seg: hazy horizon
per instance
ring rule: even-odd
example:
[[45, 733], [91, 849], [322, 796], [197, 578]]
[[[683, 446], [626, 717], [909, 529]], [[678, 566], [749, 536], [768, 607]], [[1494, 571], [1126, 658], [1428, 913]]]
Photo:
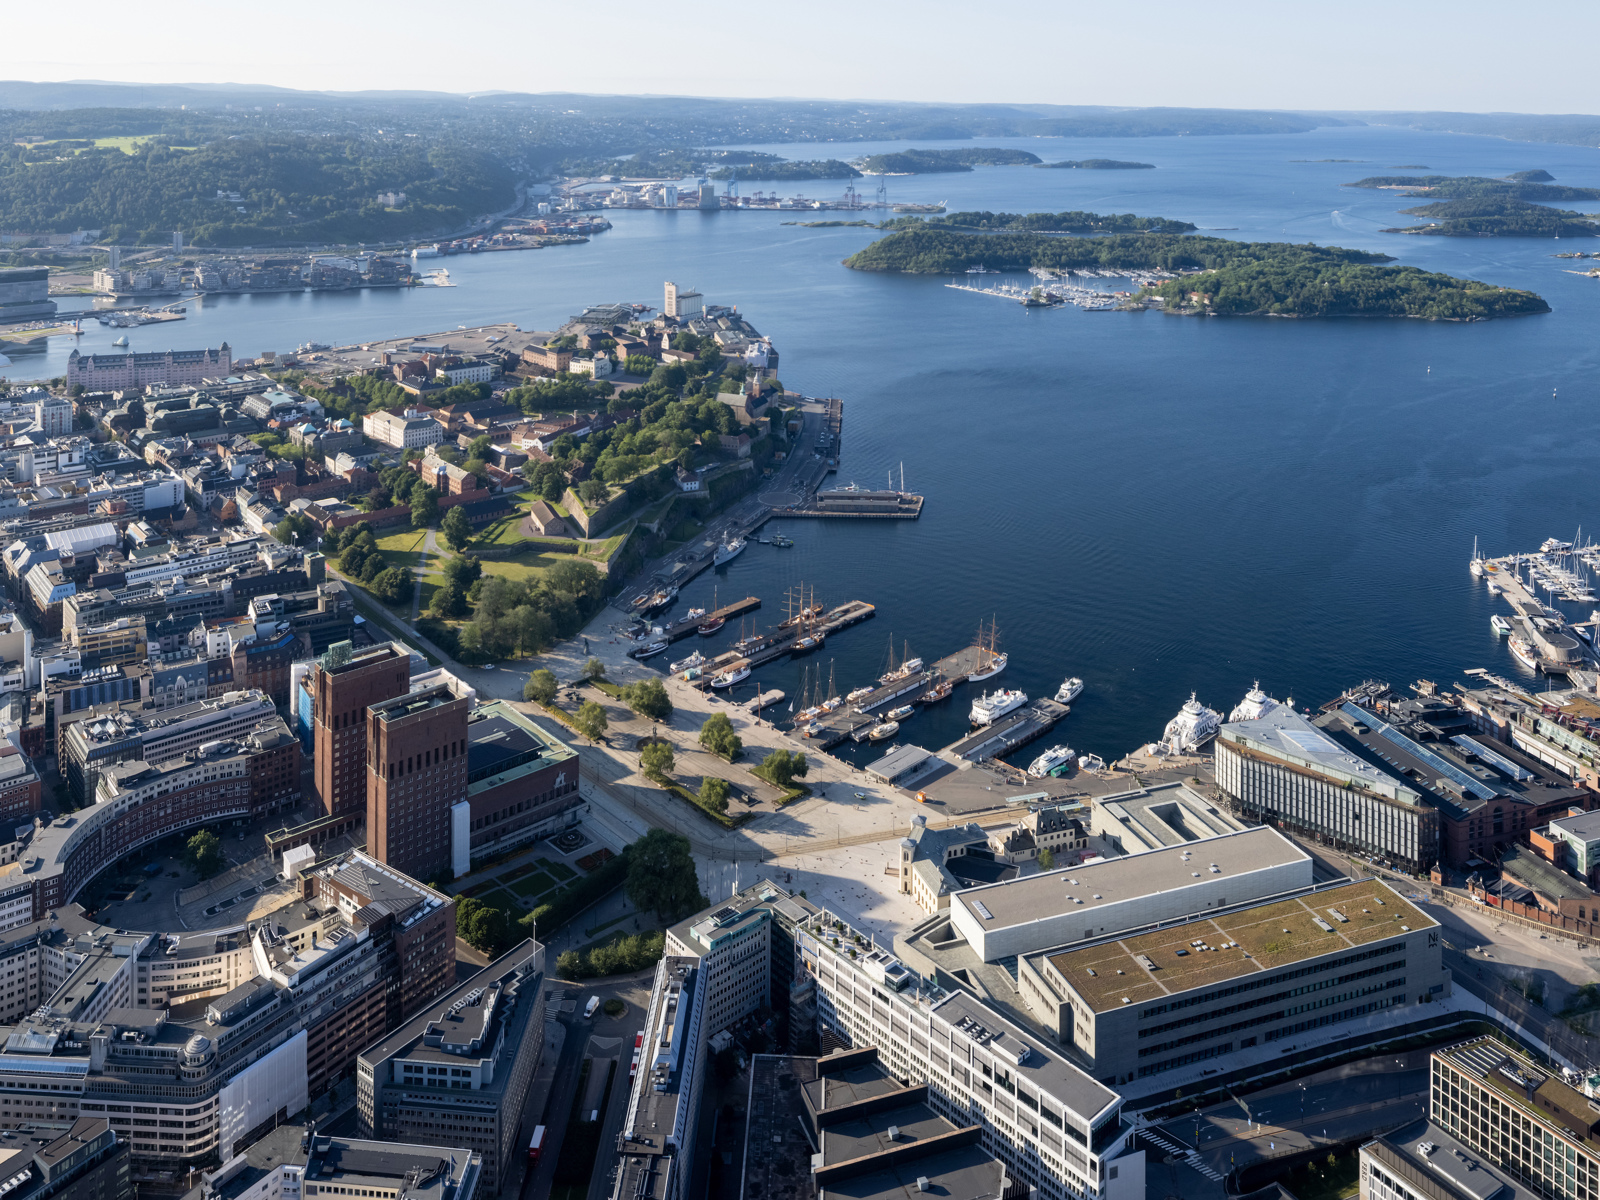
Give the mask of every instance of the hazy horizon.
[[223, 78], [230, 84], [341, 92], [413, 90], [468, 94], [511, 92], [890, 102], [1036, 104], [1356, 111], [1394, 110], [1587, 115], [1599, 107], [1579, 63], [1565, 70], [1552, 53], [1600, 35], [1600, 9], [1560, 0], [1541, 11], [1537, 27], [1481, 0], [1403, 7], [1356, 0], [1334, 15], [1257, 0], [1238, 0], [1206, 8], [1160, 0], [1141, 6], [1134, 22], [1118, 7], [1023, 0], [990, 25], [975, 24], [971, 8], [937, 0], [912, 16], [825, 0], [797, 9], [761, 10], [697, 22], [689, 9], [618, 10], [597, 28], [592, 10], [491, 1], [473, 7], [469, 24], [441, 28], [438, 9], [409, 0], [329, 6], [286, 0], [275, 7], [270, 32], [250, 13], [177, 0], [156, 20], [133, 20], [126, 5], [92, 0], [73, 9], [69, 59], [59, 13], [37, 5], [9, 14], [6, 75], [18, 81], [156, 84]]

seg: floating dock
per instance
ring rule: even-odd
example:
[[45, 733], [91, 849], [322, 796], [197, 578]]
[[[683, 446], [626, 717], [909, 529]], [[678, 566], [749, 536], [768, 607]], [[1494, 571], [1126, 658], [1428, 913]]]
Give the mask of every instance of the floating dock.
[[759, 597], [748, 596], [743, 599], [709, 612], [705, 616], [691, 619], [685, 618], [663, 627], [663, 635], [669, 643], [674, 642], [695, 633], [701, 624], [720, 617], [724, 621], [737, 617], [761, 607], [762, 602]]
[[815, 493], [810, 500], [799, 505], [775, 510], [773, 516], [805, 518], [872, 519], [913, 520], [920, 518], [925, 498], [920, 494], [891, 491], [828, 491]]
[[1001, 756], [1041, 736], [1070, 711], [1069, 707], [1048, 699], [1040, 699], [946, 747], [940, 754], [976, 762]]
[[[752, 670], [794, 653], [800, 634], [788, 622], [769, 635], [758, 645], [743, 652], [730, 649], [702, 666], [702, 678], [698, 685], [702, 691], [708, 690], [711, 675], [742, 666], [748, 667]], [[863, 601], [850, 601], [816, 617], [809, 627], [810, 633], [829, 636], [875, 616], [876, 606]], [[759, 600], [751, 596], [756, 603], [748, 607], [759, 607]], [[815, 651], [808, 649], [800, 653], [809, 654]]]

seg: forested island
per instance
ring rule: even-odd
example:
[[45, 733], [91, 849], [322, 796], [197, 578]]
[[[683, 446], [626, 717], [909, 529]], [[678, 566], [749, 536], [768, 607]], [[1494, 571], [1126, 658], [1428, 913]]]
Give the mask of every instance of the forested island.
[[975, 147], [940, 150], [925, 150], [915, 149], [899, 152], [871, 155], [856, 161], [862, 172], [869, 174], [910, 174], [967, 172], [980, 165], [1038, 165], [1043, 161], [1031, 152], [1008, 149]]
[[1143, 217], [1132, 214], [1115, 214], [1105, 215], [1081, 211], [1021, 214], [966, 211], [925, 219], [913, 217], [885, 223], [884, 228], [911, 228], [918, 224], [936, 228], [976, 229], [980, 230], [1085, 234], [1141, 233], [1149, 232], [1175, 234], [1193, 232], [1197, 227], [1190, 223], [1155, 217]]
[[1573, 187], [1546, 182], [1554, 177], [1541, 170], [1520, 172], [1504, 178], [1441, 176], [1373, 176], [1344, 185], [1350, 187], [1399, 190], [1408, 196], [1424, 196], [1435, 199], [1509, 198], [1533, 202], [1578, 201], [1600, 200], [1600, 188]]
[[1066, 160], [1049, 163], [1036, 164], [1046, 168], [1057, 169], [1123, 170], [1155, 169], [1155, 165], [1141, 162], [1097, 158], [1082, 160]]
[[1549, 182], [1555, 178], [1542, 168], [1517, 172], [1503, 178], [1439, 176], [1375, 176], [1344, 186], [1398, 190], [1408, 197], [1426, 197], [1436, 202], [1400, 211], [1407, 214], [1438, 219], [1435, 223], [1383, 230], [1387, 232], [1444, 236], [1579, 237], [1596, 236], [1600, 231], [1584, 213], [1548, 207], [1549, 201], [1600, 200], [1600, 189], [1560, 185]]
[[712, 170], [708, 177], [715, 180], [738, 179], [787, 181], [860, 178], [863, 172], [848, 163], [837, 159], [803, 160], [770, 159], [736, 166], [724, 166]]
[[979, 233], [928, 227], [900, 229], [845, 260], [851, 269], [949, 275], [979, 262], [992, 270], [1062, 269], [1086, 267], [1140, 271], [1186, 272], [1143, 293], [1162, 299], [1168, 312], [1268, 316], [1363, 316], [1412, 317], [1435, 320], [1472, 320], [1550, 311], [1546, 302], [1535, 294], [1411, 268], [1380, 265], [1394, 260], [1384, 254], [1307, 244], [1249, 243], [1197, 236], [1154, 234], [1069, 238], [1022, 232]]
[[1600, 225], [1587, 215], [1576, 211], [1553, 208], [1512, 198], [1481, 197], [1470, 199], [1447, 200], [1402, 210], [1405, 214], [1437, 219], [1432, 223], [1410, 227], [1387, 229], [1382, 232], [1449, 236], [1593, 237], [1600, 234]]

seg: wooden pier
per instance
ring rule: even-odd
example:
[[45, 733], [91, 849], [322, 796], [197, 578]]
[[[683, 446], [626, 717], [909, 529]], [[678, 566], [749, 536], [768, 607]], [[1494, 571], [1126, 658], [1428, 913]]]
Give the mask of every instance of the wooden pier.
[[762, 602], [759, 597], [748, 596], [743, 599], [709, 612], [705, 616], [691, 619], [685, 618], [663, 627], [663, 636], [670, 643], [695, 633], [700, 625], [717, 618], [727, 620], [737, 617], [761, 607]]

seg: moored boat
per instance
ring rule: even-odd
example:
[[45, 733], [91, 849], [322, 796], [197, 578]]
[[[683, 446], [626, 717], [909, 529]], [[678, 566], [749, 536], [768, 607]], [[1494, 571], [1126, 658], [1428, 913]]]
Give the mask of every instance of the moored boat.
[[1075, 760], [1075, 753], [1069, 746], [1059, 745], [1049, 749], [1031, 762], [1028, 768], [1028, 774], [1037, 777], [1056, 776], [1069, 769]]
[[741, 666], [731, 670], [722, 672], [712, 678], [711, 687], [718, 689], [723, 689], [731, 687], [748, 678], [751, 670], [746, 666]]
[[668, 643], [664, 640], [657, 640], [649, 643], [633, 652], [632, 656], [637, 660], [643, 660], [665, 652], [668, 648]]
[[911, 704], [906, 704], [890, 710], [886, 715], [888, 720], [893, 721], [899, 721], [911, 715], [914, 711], [914, 706]]
[[704, 655], [697, 651], [686, 658], [671, 664], [671, 671], [676, 674], [701, 666], [705, 661]]
[[952, 693], [954, 684], [951, 680], [941, 680], [918, 697], [918, 702], [926, 704], [935, 703], [947, 699]]
[[855, 689], [849, 692], [846, 697], [847, 703], [852, 703], [872, 694], [876, 689], [869, 686], [863, 686]]
[[868, 733], [868, 740], [875, 742], [885, 740], [895, 735], [899, 730], [899, 725], [897, 721], [889, 720], [873, 726]]
[[720, 544], [714, 555], [714, 566], [721, 566], [738, 556], [747, 546], [746, 540], [742, 538], [735, 538], [730, 541]]
[[1510, 623], [1500, 614], [1495, 614], [1491, 616], [1490, 622], [1493, 632], [1500, 636], [1509, 636], [1511, 629]]
[[985, 695], [973, 702], [970, 713], [971, 724], [978, 726], [987, 725], [1027, 703], [1028, 699], [1027, 695], [1019, 690], [1010, 690], [1002, 689], [994, 693]]
[[707, 611], [704, 607], [690, 608], [685, 615], [685, 621], [696, 621], [705, 617]]
[[1055, 702], [1065, 704], [1069, 703], [1081, 693], [1084, 687], [1084, 683], [1081, 678], [1071, 677], [1064, 681], [1055, 695]]
[[1508, 646], [1515, 657], [1525, 666], [1533, 670], [1538, 670], [1538, 662], [1530, 642], [1522, 636], [1514, 634], [1508, 638]]
[[718, 617], [702, 623], [697, 627], [697, 635], [704, 637], [711, 637], [720, 631], [726, 623], [725, 619]]

